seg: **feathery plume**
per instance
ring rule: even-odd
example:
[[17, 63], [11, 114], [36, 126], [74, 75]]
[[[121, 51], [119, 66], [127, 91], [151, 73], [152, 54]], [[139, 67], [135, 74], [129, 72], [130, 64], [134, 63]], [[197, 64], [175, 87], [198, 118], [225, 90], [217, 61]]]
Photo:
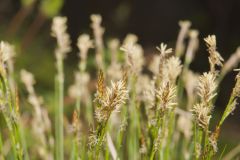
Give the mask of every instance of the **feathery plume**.
[[80, 52], [79, 51], [79, 56], [81, 59], [79, 65], [79, 66], [82, 71], [86, 69], [86, 63], [88, 50], [91, 48], [93, 48], [93, 41], [91, 40], [89, 35], [87, 34], [83, 34], [78, 37], [77, 46]]
[[205, 43], [206, 41], [206, 46], [208, 47], [208, 51], [210, 55], [209, 55], [210, 71], [213, 73], [215, 73], [215, 68], [216, 64], [218, 66], [223, 66], [222, 62], [225, 60], [221, 57], [221, 56], [219, 52], [217, 52], [216, 40], [216, 36], [214, 35], [209, 35], [208, 37], [204, 38]]
[[14, 46], [13, 46], [7, 42], [1, 41], [0, 44], [0, 73], [2, 74], [6, 74], [6, 70], [4, 64], [7, 63], [7, 68], [9, 72], [9, 78], [12, 91], [14, 91], [14, 86], [13, 82], [14, 84], [12, 77], [11, 77], [13, 73], [13, 63], [12, 58], [16, 55], [15, 51]]
[[160, 101], [160, 103], [157, 109], [160, 110], [164, 111], [164, 110], [168, 109], [172, 109], [176, 104], [175, 100], [176, 96], [176, 87], [169, 83], [163, 83], [161, 87], [157, 90], [156, 91], [156, 95], [157, 97]]
[[75, 75], [75, 83], [71, 86], [70, 87], [68, 91], [70, 97], [74, 98], [81, 97], [82, 100], [86, 100], [88, 96], [90, 96], [89, 90], [88, 89], [88, 85], [90, 78], [89, 74], [85, 72], [81, 73], [80, 72], [76, 72]]
[[30, 93], [34, 93], [34, 90], [33, 85], [36, 83], [34, 78], [33, 74], [25, 70], [21, 70], [20, 73], [21, 77], [21, 81], [23, 82], [26, 87], [27, 91]]
[[[100, 105], [101, 106], [97, 108], [95, 114], [98, 121], [99, 122], [106, 122], [108, 119], [112, 111], [117, 109], [123, 104], [126, 102], [128, 95], [128, 91], [126, 87], [126, 82], [122, 81], [124, 80], [120, 80], [116, 82], [117, 83], [111, 82], [111, 88], [107, 87], [103, 97], [100, 98], [100, 96], [96, 97], [95, 101], [99, 101], [98, 102]], [[97, 92], [101, 92], [101, 89], [100, 91]]]
[[204, 104], [205, 105], [209, 107], [212, 107], [210, 102], [211, 102], [212, 99], [217, 95], [216, 91], [217, 85], [215, 81], [216, 77], [215, 76], [212, 72], [206, 73], [207, 72], [203, 73], [203, 75], [199, 77], [198, 86], [197, 88], [198, 92], [197, 94], [200, 96], [201, 100]]
[[173, 56], [168, 59], [166, 61], [163, 68], [163, 75], [164, 75], [168, 78], [164, 78], [164, 80], [166, 80], [172, 83], [173, 84], [175, 83], [177, 78], [180, 74], [182, 70], [182, 67], [180, 59], [177, 57]]
[[7, 42], [1, 41], [0, 44], [0, 61], [2, 64], [15, 55], [14, 47], [10, 44]]
[[119, 63], [114, 63], [116, 62], [112, 63], [108, 68], [107, 71], [107, 75], [109, 78], [110, 79], [115, 81], [116, 80], [120, 80], [123, 75], [122, 72], [122, 65]]
[[208, 128], [209, 124], [209, 123], [211, 116], [210, 114], [211, 110], [209, 107], [204, 106], [204, 104], [200, 103], [199, 103], [195, 105], [194, 106], [192, 110], [192, 112], [199, 127], [202, 127], [200, 128], [204, 129]]
[[141, 46], [138, 44], [134, 44], [128, 43], [130, 44], [127, 44], [121, 47], [120, 50], [124, 51], [127, 57], [128, 66], [129, 65], [131, 66], [131, 70], [138, 75], [142, 70], [142, 68], [144, 64], [143, 50]]
[[161, 80], [163, 80], [163, 70], [165, 63], [166, 59], [169, 57], [173, 50], [171, 49], [173, 48], [168, 48], [167, 50], [167, 45], [163, 43], [161, 43], [159, 47], [156, 47], [157, 49], [160, 53], [160, 57], [159, 62], [160, 62], [158, 68], [159, 73], [158, 73], [157, 77]]
[[52, 36], [56, 38], [58, 46], [55, 52], [57, 60], [58, 59], [64, 59], [67, 53], [71, 51], [71, 48], [70, 43], [71, 43], [69, 35], [67, 33], [67, 27], [66, 22], [67, 24], [67, 18], [65, 17], [56, 17], [53, 19], [52, 28]]
[[4, 65], [6, 62], [8, 74], [7, 76], [8, 78], [11, 91], [13, 93], [15, 92], [15, 88], [14, 75], [14, 65], [13, 58], [14, 58], [16, 54], [14, 46], [10, 44], [7, 42], [1, 41], [0, 44], [0, 73], [1, 73], [5, 74], [5, 70], [6, 72]]
[[159, 51], [161, 56], [164, 57], [168, 56], [169, 54], [173, 52], [173, 49], [172, 48], [168, 48], [167, 50], [167, 45], [163, 43], [162, 44], [161, 42], [160, 47], [156, 47], [158, 51]]
[[138, 37], [134, 34], [128, 34], [125, 38], [123, 42], [123, 45], [132, 44], [136, 44], [138, 40]]

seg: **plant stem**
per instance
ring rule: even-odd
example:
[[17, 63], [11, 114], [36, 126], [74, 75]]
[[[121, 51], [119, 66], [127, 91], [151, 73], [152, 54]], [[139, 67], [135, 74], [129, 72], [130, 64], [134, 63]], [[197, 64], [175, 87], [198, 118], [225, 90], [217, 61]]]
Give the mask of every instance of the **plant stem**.
[[56, 107], [56, 129], [56, 159], [59, 160], [63, 160], [64, 158], [64, 147], [63, 140], [64, 136], [63, 132], [64, 132], [63, 124], [63, 120], [64, 112], [63, 113], [64, 107], [64, 82], [63, 67], [64, 69], [63, 63], [63, 59], [58, 59], [57, 62], [57, 71], [58, 71], [56, 79]]

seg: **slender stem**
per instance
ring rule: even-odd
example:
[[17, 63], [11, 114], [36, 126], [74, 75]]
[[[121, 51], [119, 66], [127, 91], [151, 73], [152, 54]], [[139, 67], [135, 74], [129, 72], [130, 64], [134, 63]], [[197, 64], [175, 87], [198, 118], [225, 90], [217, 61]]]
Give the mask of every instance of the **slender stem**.
[[64, 68], [62, 59], [58, 59], [57, 62], [57, 71], [58, 71], [56, 79], [56, 107], [56, 129], [56, 159], [59, 160], [63, 160], [64, 158], [64, 142], [63, 144], [64, 137], [64, 133], [63, 135], [64, 130], [63, 126], [64, 106], [64, 81], [63, 68]]
[[130, 119], [130, 125], [129, 127], [130, 131], [128, 137], [129, 137], [129, 141], [128, 147], [129, 155], [130, 159], [140, 159], [138, 158], [139, 144], [140, 126], [139, 121], [139, 111], [137, 107], [136, 100], [136, 87], [135, 85], [137, 78], [135, 75], [133, 75], [130, 80], [132, 90], [131, 93], [130, 97], [131, 100], [129, 109]]
[[99, 129], [100, 129], [99, 133], [100, 131], [99, 135], [100, 134], [98, 138], [99, 138], [99, 140], [96, 147], [96, 159], [99, 159], [100, 149], [100, 148], [102, 145], [102, 144], [106, 130], [107, 125], [106, 127], [107, 122], [105, 122], [102, 127], [101, 125]]
[[6, 108], [5, 108], [3, 112], [3, 116], [5, 120], [10, 133], [10, 138], [11, 140], [14, 157], [15, 159], [22, 160], [23, 158], [22, 138], [19, 131], [20, 123], [15, 119], [13, 118], [18, 118], [19, 116], [17, 113], [15, 100], [11, 92], [9, 82], [6, 76], [5, 72], [1, 72], [0, 79], [1, 86], [1, 90], [3, 91], [7, 106], [10, 106]]

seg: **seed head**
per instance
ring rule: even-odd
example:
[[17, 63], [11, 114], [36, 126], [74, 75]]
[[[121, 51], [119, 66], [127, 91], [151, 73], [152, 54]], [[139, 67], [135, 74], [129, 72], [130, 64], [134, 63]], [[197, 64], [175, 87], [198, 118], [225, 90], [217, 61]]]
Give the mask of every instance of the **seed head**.
[[21, 70], [20, 73], [21, 81], [23, 82], [27, 89], [29, 93], [33, 93], [34, 89], [33, 90], [33, 85], [36, 83], [34, 78], [33, 74], [25, 70]]
[[67, 53], [71, 51], [71, 48], [70, 43], [71, 43], [69, 35], [67, 33], [67, 27], [66, 22], [67, 24], [67, 18], [65, 17], [56, 17], [53, 19], [52, 28], [52, 36], [56, 38], [58, 46], [55, 53], [57, 59], [63, 59], [66, 55]]
[[127, 59], [128, 65], [130, 65], [133, 72], [137, 74], [141, 73], [142, 67], [144, 64], [143, 50], [141, 46], [138, 44], [127, 44], [123, 46], [119, 49], [123, 51], [124, 51], [127, 56], [126, 55]]
[[211, 110], [209, 107], [203, 106], [205, 105], [201, 103], [199, 104], [194, 105], [193, 110], [192, 108], [192, 112], [199, 127], [203, 128], [201, 129], [206, 129], [208, 127], [211, 116], [210, 114]]
[[166, 75], [163, 77], [167, 77], [166, 79], [164, 78], [163, 80], [167, 80], [174, 84], [177, 78], [181, 72], [182, 71], [182, 67], [180, 59], [177, 57], [174, 56], [170, 57], [168, 60], [167, 58], [165, 65], [164, 63], [163, 71], [163, 75]]
[[136, 44], [138, 40], [138, 37], [136, 35], [132, 34], [128, 34], [125, 38], [123, 42], [123, 45], [132, 44]]
[[173, 49], [172, 48], [168, 48], [167, 50], [167, 45], [163, 43], [161, 43], [159, 48], [158, 46], [157, 49], [160, 53], [161, 56], [164, 57], [168, 56], [168, 54], [172, 53]]
[[158, 110], [162, 110], [164, 111], [166, 109], [172, 109], [172, 107], [176, 105], [175, 99], [176, 97], [176, 87], [169, 83], [163, 83], [161, 87], [157, 90], [156, 91], [156, 95], [157, 97], [160, 101], [160, 105], [158, 106]]
[[102, 122], [107, 121], [112, 111], [118, 109], [121, 105], [125, 103], [128, 97], [128, 91], [126, 85], [126, 81], [123, 79], [116, 82], [117, 83], [111, 82], [111, 87], [109, 87], [105, 88], [103, 82], [103, 76], [101, 72], [98, 80], [97, 93], [95, 97], [95, 103], [96, 101], [98, 106], [96, 109], [95, 115], [98, 121], [98, 122]]
[[213, 72], [215, 72], [215, 68], [216, 64], [218, 66], [223, 66], [222, 62], [224, 61], [224, 60], [216, 49], [217, 49], [216, 44], [216, 36], [214, 35], [209, 35], [208, 37], [204, 38], [205, 43], [206, 41], [206, 46], [208, 47], [208, 51], [210, 55], [209, 56], [209, 60], [211, 72], [215, 73]]
[[89, 35], [87, 34], [83, 34], [78, 37], [77, 46], [80, 51], [79, 56], [79, 58], [80, 56], [82, 60], [85, 61], [87, 57], [87, 53], [90, 48], [93, 48], [93, 41], [91, 40]]
[[7, 42], [1, 41], [0, 44], [0, 62], [2, 63], [6, 62], [9, 58], [12, 58], [16, 54], [13, 46]]
[[87, 99], [87, 98], [89, 95], [88, 85], [90, 78], [89, 74], [85, 72], [81, 73], [80, 72], [76, 72], [75, 75], [75, 83], [71, 86], [70, 87], [68, 91], [70, 97], [74, 98], [81, 97], [82, 100]]
[[211, 105], [211, 100], [218, 94], [215, 91], [217, 87], [217, 85], [215, 81], [216, 78], [214, 74], [210, 72], [208, 73], [204, 72], [206, 73], [203, 73], [203, 75], [199, 77], [198, 85], [197, 90], [198, 90], [198, 94], [200, 97], [202, 102], [207, 106], [211, 107], [213, 107], [208, 105]]

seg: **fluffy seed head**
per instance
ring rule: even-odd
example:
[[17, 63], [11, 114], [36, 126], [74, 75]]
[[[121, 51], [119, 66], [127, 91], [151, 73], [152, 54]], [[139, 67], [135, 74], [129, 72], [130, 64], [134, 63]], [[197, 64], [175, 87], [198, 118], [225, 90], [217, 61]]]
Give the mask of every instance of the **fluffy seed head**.
[[58, 46], [56, 50], [56, 58], [59, 59], [63, 59], [66, 55], [67, 53], [71, 51], [70, 43], [71, 43], [69, 35], [67, 33], [67, 27], [66, 22], [67, 24], [67, 18], [65, 17], [55, 17], [53, 20], [52, 26], [51, 31], [52, 29], [52, 36], [56, 38]]
[[218, 66], [223, 66], [222, 62], [224, 61], [224, 60], [219, 53], [219, 52], [216, 51], [216, 36], [214, 35], [209, 35], [208, 37], [204, 38], [205, 43], [206, 41], [206, 46], [208, 47], [208, 51], [210, 55], [209, 56], [209, 60], [211, 71], [211, 72], [215, 72], [215, 68], [216, 64]]
[[127, 57], [128, 66], [129, 65], [130, 65], [133, 72], [136, 72], [134, 73], [139, 74], [141, 72], [142, 68], [142, 67], [144, 64], [143, 50], [141, 46], [138, 44], [127, 44], [123, 46], [119, 49], [123, 51], [124, 51]]
[[113, 63], [108, 67], [107, 72], [108, 77], [112, 80], [120, 80], [122, 76], [122, 71], [121, 73], [122, 67], [122, 65], [121, 64], [116, 62], [117, 63]]
[[21, 70], [20, 73], [21, 81], [23, 82], [27, 89], [29, 93], [33, 93], [33, 85], [35, 84], [35, 80], [33, 74], [25, 70]]
[[129, 44], [133, 44], [137, 43], [138, 39], [138, 37], [136, 35], [132, 34], [128, 34], [124, 40], [123, 43], [123, 45]]
[[121, 105], [125, 103], [128, 97], [128, 92], [125, 79], [120, 80], [115, 83], [113, 82], [111, 82], [111, 87], [109, 87], [105, 88], [103, 82], [104, 80], [103, 75], [104, 74], [100, 73], [98, 81], [97, 89], [97, 93], [95, 97], [95, 103], [96, 101], [98, 106], [95, 113], [96, 119], [97, 117], [98, 122], [102, 122], [107, 121], [113, 110], [118, 109]]
[[[180, 59], [177, 57], [174, 56], [170, 57], [168, 60], [167, 58], [165, 65], [164, 63], [163, 72], [163, 76], [164, 74], [166, 78], [167, 77], [166, 79], [172, 83], [176, 83], [175, 82], [177, 78], [181, 72], [182, 71], [182, 67]], [[164, 79], [165, 81], [165, 78]]]
[[158, 48], [157, 46], [157, 49], [160, 53], [161, 56], [164, 57], [168, 56], [168, 54], [172, 53], [173, 49], [172, 48], [168, 48], [167, 50], [167, 45], [163, 43], [162, 42]]
[[199, 77], [198, 85], [197, 90], [198, 90], [198, 94], [200, 97], [202, 102], [207, 106], [211, 107], [213, 107], [208, 105], [211, 105], [211, 100], [218, 94], [215, 91], [217, 87], [217, 85], [215, 81], [215, 77], [216, 78], [214, 74], [210, 72], [208, 73], [204, 72], [206, 73], [203, 73], [203, 75]]
[[9, 58], [12, 58], [15, 54], [14, 47], [10, 44], [7, 42], [1, 41], [0, 44], [0, 62], [2, 63], [6, 62]]
[[70, 87], [68, 91], [70, 97], [74, 98], [81, 97], [83, 99], [87, 99], [87, 98], [89, 95], [88, 85], [90, 78], [89, 74], [85, 72], [81, 73], [80, 72], [76, 72], [75, 75], [75, 83], [71, 86]]
[[79, 57], [80, 56], [82, 60], [86, 60], [87, 56], [87, 53], [90, 48], [93, 48], [93, 41], [91, 40], [89, 35], [87, 34], [83, 34], [78, 37], [77, 46], [80, 51]]
[[166, 109], [172, 109], [176, 104], [175, 100], [176, 96], [176, 87], [169, 83], [163, 83], [163, 85], [157, 90], [156, 91], [156, 95], [157, 97], [160, 101], [160, 105], [158, 106], [158, 110], [162, 110], [164, 111]]
[[211, 116], [210, 113], [211, 111], [209, 107], [205, 107], [204, 104], [198, 104], [194, 105], [194, 106], [192, 110], [192, 112], [199, 127], [203, 128], [201, 129], [206, 129], [208, 127]]

